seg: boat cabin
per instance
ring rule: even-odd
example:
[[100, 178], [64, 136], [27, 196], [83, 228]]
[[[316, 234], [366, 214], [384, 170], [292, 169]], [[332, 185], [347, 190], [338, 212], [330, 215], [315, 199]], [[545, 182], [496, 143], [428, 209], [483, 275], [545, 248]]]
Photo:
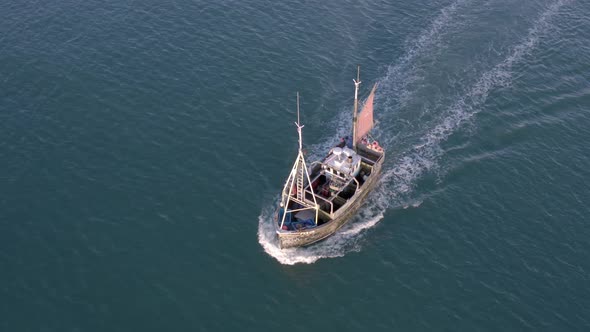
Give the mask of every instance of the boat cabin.
[[360, 170], [360, 166], [361, 160], [360, 156], [353, 150], [347, 147], [334, 147], [326, 158], [323, 163], [323, 168], [329, 176], [335, 174], [342, 177], [356, 176]]

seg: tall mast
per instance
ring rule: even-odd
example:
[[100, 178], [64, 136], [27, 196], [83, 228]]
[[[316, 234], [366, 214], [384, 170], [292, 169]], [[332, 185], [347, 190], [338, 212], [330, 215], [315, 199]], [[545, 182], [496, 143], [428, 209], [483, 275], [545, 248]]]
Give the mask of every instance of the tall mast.
[[302, 150], [302, 131], [301, 129], [305, 126], [301, 125], [300, 126], [300, 121], [299, 102], [299, 92], [297, 92], [297, 122], [295, 123], [297, 127], [297, 131], [299, 136], [299, 152], [303, 151]]
[[353, 81], [355, 85], [354, 107], [353, 120], [353, 126], [352, 124], [353, 129], [352, 136], [353, 146], [353, 150], [356, 151], [356, 128], [357, 122], [358, 100], [358, 93], [360, 82], [361, 84], [360, 77], [360, 66], [361, 65], [357, 66], [357, 79]]
[[[302, 128], [305, 126], [300, 124], [299, 98], [299, 94], [297, 91], [297, 122], [295, 122], [299, 138], [299, 149], [297, 158], [283, 189], [280, 206], [285, 209], [281, 220], [280, 227], [282, 229], [284, 225], [287, 213], [292, 213], [303, 210], [315, 210], [315, 220], [316, 226], [318, 222], [319, 206], [316, 199], [313, 187], [311, 185], [312, 182], [308, 171], [303, 152], [302, 145]], [[296, 203], [300, 206], [295, 209], [289, 207], [291, 201]], [[306, 193], [311, 193], [311, 198], [313, 199], [306, 198]], [[309, 184], [309, 189], [305, 188], [306, 183]]]

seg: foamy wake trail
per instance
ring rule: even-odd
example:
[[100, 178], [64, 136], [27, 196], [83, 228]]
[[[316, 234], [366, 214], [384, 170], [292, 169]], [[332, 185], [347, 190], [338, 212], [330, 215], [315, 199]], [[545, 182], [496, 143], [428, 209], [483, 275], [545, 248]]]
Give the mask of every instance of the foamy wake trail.
[[[438, 124], [431, 129], [426, 131], [420, 142], [401, 154], [401, 158], [390, 168], [384, 171], [383, 183], [378, 195], [393, 198], [411, 192], [418, 178], [433, 168], [437, 166], [437, 162], [443, 152], [441, 144], [465, 122], [481, 111], [482, 107], [491, 91], [496, 88], [509, 86], [512, 82], [512, 68], [536, 47], [542, 34], [551, 27], [549, 21], [568, 0], [558, 0], [551, 5], [540, 15], [521, 42], [514, 47], [506, 58], [492, 69], [484, 73], [465, 95], [460, 98], [450, 107], [441, 113], [441, 119]], [[390, 200], [385, 209], [394, 204], [400, 204], [399, 200]], [[389, 137], [385, 146], [392, 144]]]
[[[492, 89], [510, 84], [512, 80], [512, 67], [517, 63], [538, 44], [539, 36], [549, 28], [549, 19], [569, 0], [558, 0], [545, 10], [529, 30], [525, 38], [513, 48], [508, 57], [489, 71], [484, 73], [476, 83], [460, 98], [440, 115], [440, 119], [434, 127], [425, 129], [418, 144], [413, 145], [405, 151], [398, 151], [393, 164], [388, 163], [384, 168], [380, 186], [369, 196], [365, 205], [353, 220], [331, 237], [310, 247], [279, 250], [274, 227], [274, 208], [278, 202], [274, 202], [263, 209], [259, 217], [258, 239], [264, 250], [282, 264], [313, 263], [322, 258], [340, 257], [349, 252], [360, 250], [363, 230], [373, 227], [382, 219], [385, 212], [389, 207], [410, 206], [417, 206], [421, 203], [407, 199], [413, 191], [417, 179], [437, 165], [438, 160], [443, 152], [440, 145], [467, 120], [479, 112]], [[425, 52], [431, 51], [437, 44], [443, 31], [447, 30], [455, 22], [451, 19], [455, 12], [465, 1], [459, 0], [442, 10], [429, 29], [425, 30], [398, 63], [390, 68], [385, 78], [381, 80], [380, 94], [402, 93], [405, 88], [404, 78], [411, 77], [411, 61]], [[334, 142], [334, 136], [312, 147], [311, 156], [320, 156]], [[347, 118], [339, 116], [335, 122], [339, 135], [349, 130]], [[383, 133], [380, 137], [387, 147], [392, 145], [394, 138], [391, 134]]]
[[412, 65], [415, 58], [420, 57], [422, 54], [429, 53], [434, 50], [445, 46], [440, 44], [441, 36], [451, 28], [463, 23], [454, 19], [454, 15], [458, 9], [465, 4], [468, 0], [457, 0], [448, 6], [443, 8], [439, 14], [428, 28], [422, 31], [418, 37], [408, 42], [406, 47], [407, 51], [404, 56], [397, 60], [395, 65], [389, 67], [387, 74], [380, 82], [381, 90], [386, 86], [391, 94], [389, 95], [395, 97], [400, 103], [410, 97], [406, 87], [415, 81], [418, 77], [411, 72], [416, 70]]

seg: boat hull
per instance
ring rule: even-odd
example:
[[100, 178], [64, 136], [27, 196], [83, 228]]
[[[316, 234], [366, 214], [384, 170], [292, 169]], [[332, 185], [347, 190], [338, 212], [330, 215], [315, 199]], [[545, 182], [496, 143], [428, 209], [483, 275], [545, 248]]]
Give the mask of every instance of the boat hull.
[[296, 231], [288, 231], [277, 229], [277, 233], [279, 241], [279, 245], [281, 249], [306, 246], [322, 240], [330, 236], [352, 219], [361, 206], [368, 193], [372, 191], [378, 182], [381, 172], [381, 167], [384, 155], [373, 167], [372, 173], [362, 187], [362, 190], [342, 208], [342, 213], [330, 221], [320, 226]]

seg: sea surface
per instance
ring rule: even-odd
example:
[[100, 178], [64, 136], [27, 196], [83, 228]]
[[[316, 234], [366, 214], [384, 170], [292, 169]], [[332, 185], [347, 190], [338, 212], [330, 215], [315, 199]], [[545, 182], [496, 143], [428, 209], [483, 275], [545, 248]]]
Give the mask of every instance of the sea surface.
[[[590, 331], [590, 0], [339, 0], [269, 1], [135, 0], [0, 0], [0, 331], [507, 331]], [[373, 83], [379, 84], [375, 101], [375, 136], [388, 152], [380, 182], [353, 221], [328, 240], [303, 249], [278, 250], [272, 226], [273, 210], [297, 152], [296, 91], [300, 92], [304, 147], [311, 162], [350, 131], [356, 65], [361, 65], [361, 96], [365, 98]]]

